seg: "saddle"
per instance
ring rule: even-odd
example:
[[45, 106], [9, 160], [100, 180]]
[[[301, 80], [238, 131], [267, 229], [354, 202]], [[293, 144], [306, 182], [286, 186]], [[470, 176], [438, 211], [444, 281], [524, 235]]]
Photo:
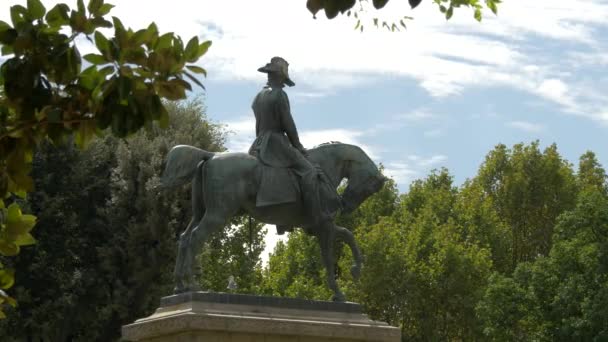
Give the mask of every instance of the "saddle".
[[272, 167], [259, 162], [260, 184], [256, 199], [256, 206], [260, 207], [281, 204], [296, 202], [301, 195], [299, 181], [298, 177], [293, 170], [286, 168]]
[[[260, 162], [258, 170], [260, 174], [260, 184], [256, 199], [256, 206], [258, 207], [289, 203], [295, 203], [301, 196], [301, 191], [299, 177], [296, 172], [289, 168], [272, 167]], [[339, 211], [342, 203], [338, 200], [336, 203], [335, 191], [330, 184], [330, 182], [326, 175], [319, 165], [315, 165], [320, 184], [319, 190], [320, 192], [319, 196], [323, 206], [333, 212]]]

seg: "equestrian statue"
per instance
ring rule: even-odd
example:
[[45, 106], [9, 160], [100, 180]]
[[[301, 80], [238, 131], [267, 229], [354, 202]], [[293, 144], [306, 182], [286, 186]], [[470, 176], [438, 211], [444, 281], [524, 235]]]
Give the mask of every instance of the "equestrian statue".
[[[199, 289], [194, 275], [195, 258], [210, 235], [222, 229], [232, 216], [247, 214], [259, 221], [276, 225], [279, 235], [298, 227], [317, 237], [326, 269], [328, 287], [333, 291], [333, 301], [345, 301], [344, 295], [338, 287], [335, 276], [333, 244], [335, 239], [343, 240], [351, 249], [354, 261], [351, 271], [354, 278], [359, 278], [362, 262], [361, 254], [353, 235], [348, 229], [335, 225], [334, 220], [338, 212], [348, 213], [354, 210], [367, 198], [381, 189], [386, 179], [362, 149], [353, 145], [338, 143], [326, 143], [307, 151], [301, 143], [291, 112], [288, 96], [283, 89], [285, 85], [295, 86], [288, 73], [288, 64], [282, 57], [273, 57], [270, 62], [257, 70], [268, 75], [268, 83], [255, 97], [252, 107], [256, 120], [256, 138], [248, 153], [215, 153], [185, 145], [179, 145], [172, 148], [168, 154], [161, 182], [162, 186], [168, 188], [192, 182], [192, 221], [180, 236], [175, 270], [175, 294]], [[337, 187], [346, 178], [348, 184], [340, 197], [337, 192]]]

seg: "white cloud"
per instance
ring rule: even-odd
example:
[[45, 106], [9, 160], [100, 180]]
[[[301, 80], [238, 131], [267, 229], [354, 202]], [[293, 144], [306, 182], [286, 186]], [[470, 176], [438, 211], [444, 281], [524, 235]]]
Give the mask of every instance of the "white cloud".
[[603, 112], [599, 114], [599, 120], [604, 124], [608, 125], [608, 110]]
[[[370, 147], [360, 140], [364, 133], [356, 130], [337, 128], [339, 129], [309, 130], [304, 130], [299, 132], [300, 141], [307, 148], [312, 148], [323, 143], [334, 141], [360, 146], [372, 159], [378, 158], [377, 149]], [[229, 151], [236, 152], [247, 152], [251, 144], [255, 138], [255, 118], [252, 116], [244, 116], [231, 121], [226, 122], [225, 125], [229, 133], [227, 141], [227, 147]]]
[[335, 141], [359, 146], [373, 159], [377, 159], [378, 155], [375, 149], [363, 143], [360, 139], [364, 134], [363, 132], [355, 130], [343, 129], [327, 129], [323, 130], [318, 130], [304, 131], [300, 133], [300, 139], [303, 145], [307, 148], [311, 148], [317, 145], [328, 142]]
[[507, 126], [515, 128], [526, 132], [533, 133], [538, 133], [544, 131], [544, 126], [540, 124], [528, 122], [526, 121], [512, 121], [508, 123], [507, 122]]
[[428, 157], [424, 157], [417, 155], [410, 155], [405, 158], [408, 161], [390, 161], [384, 164], [385, 168], [385, 174], [393, 178], [402, 189], [407, 187], [412, 181], [425, 175], [431, 170], [439, 167], [448, 160], [448, 157], [444, 155], [435, 155]]
[[412, 166], [406, 163], [400, 162], [390, 162], [384, 165], [384, 173], [389, 177], [393, 178], [398, 185], [408, 185], [417, 177], [418, 173]]
[[560, 103], [568, 99], [567, 95], [568, 91], [568, 86], [562, 81], [558, 79], [547, 79], [542, 81], [538, 88], [538, 93], [541, 95], [558, 103]]
[[[313, 93], [321, 94], [333, 89], [373, 82], [385, 77], [406, 77], [415, 80], [432, 95], [438, 97], [459, 94], [474, 87], [506, 86], [526, 91], [562, 105], [565, 111], [597, 119], [598, 100], [586, 97], [584, 85], [564, 77], [576, 78], [576, 68], [545, 49], [533, 46], [541, 39], [563, 41], [595, 49], [596, 55], [608, 55], [608, 48], [602, 44], [603, 36], [594, 33], [598, 26], [608, 26], [608, 3], [600, 0], [536, 0], [532, 1], [512, 0], [501, 3], [497, 17], [487, 12], [482, 23], [475, 22], [469, 9], [459, 9], [447, 23], [432, 2], [425, 2], [415, 11], [410, 11], [405, 1], [391, 1], [382, 12], [370, 11], [369, 16], [392, 18], [395, 13], [413, 15], [416, 19], [408, 23], [408, 31], [392, 33], [368, 27], [363, 34], [353, 30], [354, 19], [342, 16], [330, 21], [320, 13], [315, 21], [302, 2], [299, 6], [284, 0], [249, 1], [243, 0], [210, 1], [172, 0], [170, 7], [165, 0], [147, 0], [144, 15], [131, 15], [142, 12], [141, 4], [135, 1], [115, 0], [112, 14], [122, 18], [129, 27], [142, 28], [154, 19], [162, 32], [173, 31], [187, 38], [196, 35], [214, 40], [214, 45], [200, 63], [206, 67], [213, 79], [259, 81], [261, 76], [256, 70], [274, 55], [281, 55], [291, 63], [290, 71], [295, 82]], [[565, 99], [557, 96], [562, 89], [559, 82], [573, 95]], [[8, 20], [8, 5], [0, 14], [0, 19]], [[24, 4], [25, 0], [9, 0], [7, 5]], [[48, 9], [59, 0], [48, 0], [44, 2]]]
[[247, 152], [255, 137], [255, 119], [252, 115], [247, 117], [241, 117], [234, 120], [226, 122], [225, 126], [229, 133], [226, 146], [230, 152]]
[[291, 93], [290, 91], [290, 96], [291, 102], [295, 103], [300, 102], [306, 102], [311, 101], [325, 97], [331, 95], [331, 92], [321, 91], [292, 91]]

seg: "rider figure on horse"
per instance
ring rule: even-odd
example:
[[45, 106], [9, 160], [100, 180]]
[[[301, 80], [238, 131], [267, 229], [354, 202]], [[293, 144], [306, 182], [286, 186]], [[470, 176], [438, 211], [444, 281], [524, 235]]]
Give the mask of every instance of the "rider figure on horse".
[[[256, 120], [256, 138], [248, 153], [255, 156], [266, 166], [280, 168], [291, 168], [299, 177], [303, 201], [308, 215], [312, 218], [312, 224], [323, 223], [331, 218], [332, 211], [326, 203], [340, 203], [334, 187], [333, 194], [324, 195], [332, 198], [321, 200], [326, 191], [319, 191], [320, 174], [316, 167], [307, 159], [308, 153], [299, 140], [297, 129], [291, 114], [288, 96], [283, 89], [284, 85], [292, 86], [296, 84], [289, 78], [287, 61], [280, 57], [273, 57], [269, 63], [257, 70], [268, 74], [268, 81], [266, 86], [258, 93], [253, 102], [252, 107]], [[279, 235], [289, 228], [278, 226], [277, 228]]]

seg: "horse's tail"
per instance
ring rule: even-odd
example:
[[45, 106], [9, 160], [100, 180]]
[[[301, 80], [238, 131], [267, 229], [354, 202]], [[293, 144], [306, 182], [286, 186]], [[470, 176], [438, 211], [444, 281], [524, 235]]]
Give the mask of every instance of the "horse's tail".
[[170, 188], [180, 186], [191, 182], [195, 174], [198, 165], [202, 162], [212, 158], [215, 154], [192, 146], [184, 145], [177, 145], [170, 150], [167, 156], [165, 168], [161, 177], [161, 187], [166, 188]]

